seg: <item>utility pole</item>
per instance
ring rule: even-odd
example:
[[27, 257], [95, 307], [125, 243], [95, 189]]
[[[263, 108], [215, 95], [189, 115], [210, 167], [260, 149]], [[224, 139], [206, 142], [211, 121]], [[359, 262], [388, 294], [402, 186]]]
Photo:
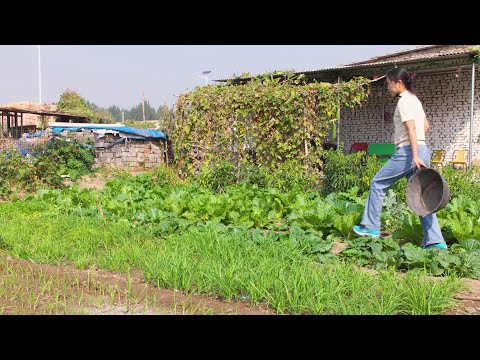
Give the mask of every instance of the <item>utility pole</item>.
[[146, 122], [145, 117], [144, 101], [144, 93], [142, 90], [142, 108], [143, 116], [143, 120], [144, 124]]
[[38, 73], [39, 77], [39, 103], [42, 104], [41, 89], [41, 49], [40, 45], [37, 45], [38, 49], [38, 65], [39, 69]]
[[122, 111], [122, 124], [124, 121], [124, 111]]

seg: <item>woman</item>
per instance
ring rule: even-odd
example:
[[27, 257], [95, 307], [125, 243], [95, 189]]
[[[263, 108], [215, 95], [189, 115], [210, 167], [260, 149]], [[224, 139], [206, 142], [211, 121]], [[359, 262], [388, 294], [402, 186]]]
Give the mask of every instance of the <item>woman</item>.
[[[391, 96], [400, 96], [394, 114], [394, 140], [396, 147], [396, 151], [392, 158], [384, 165], [371, 181], [369, 194], [360, 226], [353, 226], [353, 230], [357, 235], [379, 237], [380, 233], [382, 204], [388, 188], [395, 182], [404, 177], [408, 179], [414, 174], [415, 168], [426, 167], [430, 166], [430, 153], [426, 145], [425, 138], [429, 125], [421, 103], [415, 94], [415, 81], [404, 68], [394, 68], [387, 73], [386, 79]], [[435, 214], [431, 214], [424, 217], [419, 217], [424, 233], [422, 244], [422, 248], [439, 248], [446, 249], [447, 247], [443, 237]]]

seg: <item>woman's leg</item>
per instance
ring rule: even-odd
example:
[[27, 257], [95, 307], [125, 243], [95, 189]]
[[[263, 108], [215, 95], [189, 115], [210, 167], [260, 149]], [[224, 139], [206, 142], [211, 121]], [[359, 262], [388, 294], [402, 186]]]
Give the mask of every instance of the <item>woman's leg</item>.
[[[434, 213], [423, 217], [419, 215], [419, 219], [423, 229], [424, 235], [422, 241], [422, 247], [439, 243], [446, 243], [441, 232], [436, 214]], [[428, 148], [424, 145], [420, 145], [418, 151], [419, 155], [428, 167], [430, 166], [430, 154]], [[407, 180], [409, 180], [413, 173], [407, 175]]]
[[413, 156], [412, 158], [411, 148], [407, 149], [406, 145], [398, 148], [393, 156], [380, 170], [371, 181], [369, 194], [362, 218], [361, 225], [362, 225], [371, 230], [380, 230], [381, 226], [381, 213], [384, 197], [389, 187], [398, 180], [405, 176], [409, 175], [413, 173], [414, 167], [412, 164]]
[[424, 217], [420, 216], [419, 217], [424, 233], [422, 241], [422, 247], [439, 243], [446, 243], [441, 232], [436, 214], [431, 214]]

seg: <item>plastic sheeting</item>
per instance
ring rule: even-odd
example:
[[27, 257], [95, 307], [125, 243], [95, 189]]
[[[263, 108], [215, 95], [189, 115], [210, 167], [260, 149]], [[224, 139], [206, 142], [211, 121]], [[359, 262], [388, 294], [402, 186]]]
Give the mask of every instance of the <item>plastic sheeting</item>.
[[102, 130], [103, 133], [108, 132], [108, 130], [116, 131], [127, 134], [122, 137], [126, 137], [134, 139], [145, 139], [143, 140], [152, 139], [167, 139], [168, 137], [166, 134], [157, 130], [149, 129], [142, 129], [125, 126], [105, 127], [100, 126], [102, 125], [87, 125], [79, 127], [55, 127], [51, 128], [53, 132], [59, 133], [65, 130], [70, 131], [78, 131], [83, 129], [96, 130]]

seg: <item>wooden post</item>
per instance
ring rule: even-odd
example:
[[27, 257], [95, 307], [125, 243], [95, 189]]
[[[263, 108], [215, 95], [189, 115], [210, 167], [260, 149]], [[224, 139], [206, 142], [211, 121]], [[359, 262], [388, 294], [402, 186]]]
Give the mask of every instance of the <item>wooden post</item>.
[[165, 163], [168, 167], [168, 146], [166, 138], [164, 141], [164, 146], [165, 144], [164, 148], [165, 156]]
[[14, 136], [11, 137], [15, 138], [18, 138], [18, 113], [16, 112], [14, 112]]

